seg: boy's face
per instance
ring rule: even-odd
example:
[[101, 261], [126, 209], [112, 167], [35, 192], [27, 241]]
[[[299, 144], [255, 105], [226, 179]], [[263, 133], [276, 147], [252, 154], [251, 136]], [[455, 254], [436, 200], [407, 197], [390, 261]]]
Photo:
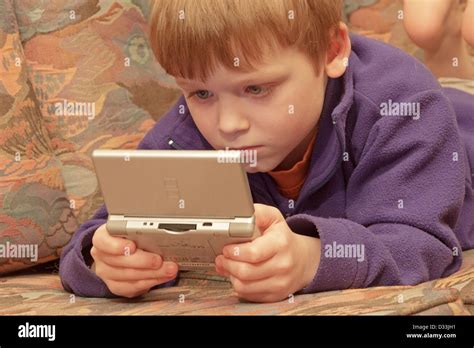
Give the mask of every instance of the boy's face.
[[199, 130], [209, 143], [217, 150], [227, 148], [234, 149], [252, 146], [257, 146], [256, 166], [245, 165], [247, 172], [265, 172], [275, 169], [288, 169], [302, 157], [319, 120], [324, 100], [325, 87], [327, 78], [323, 72], [316, 76], [311, 60], [305, 55], [293, 49], [282, 49], [272, 55], [265, 64], [258, 65], [255, 72], [242, 73], [232, 71], [220, 66], [205, 83], [175, 78], [185, 97], [191, 114]]

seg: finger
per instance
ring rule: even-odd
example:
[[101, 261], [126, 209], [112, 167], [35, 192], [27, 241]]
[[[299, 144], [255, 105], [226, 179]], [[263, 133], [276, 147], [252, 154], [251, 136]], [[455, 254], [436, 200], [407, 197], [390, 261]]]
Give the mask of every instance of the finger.
[[285, 221], [284, 217], [279, 210], [275, 207], [267, 205], [255, 203], [254, 205], [255, 223], [257, 227], [263, 234], [273, 224], [281, 221]]
[[153, 287], [161, 284], [166, 282], [168, 280], [156, 279], [152, 280], [148, 279], [146, 280], [132, 281], [126, 282], [110, 280], [107, 281], [106, 284], [110, 291], [116, 295], [131, 298], [137, 297], [142, 295], [146, 293]]
[[269, 259], [275, 255], [284, 246], [283, 239], [281, 236], [281, 232], [278, 231], [278, 224], [269, 228], [266, 233], [250, 242], [237, 244], [226, 245], [223, 249], [223, 255], [227, 258], [244, 262], [253, 263], [260, 263]]
[[263, 280], [255, 281], [243, 281], [231, 275], [229, 278], [232, 284], [234, 289], [239, 295], [243, 295], [262, 294], [270, 292], [271, 287], [271, 282], [273, 278], [268, 278]]
[[249, 302], [258, 303], [271, 303], [278, 302], [286, 300], [286, 298], [278, 295], [266, 292], [265, 293], [251, 294], [241, 294], [237, 292], [236, 291], [236, 296], [245, 300]]
[[105, 253], [100, 250], [93, 247], [91, 250], [91, 254], [95, 260], [97, 259], [111, 266], [118, 267], [130, 268], [147, 269], [158, 269], [162, 267], [163, 261], [160, 255], [148, 252], [141, 249], [136, 249], [135, 253], [128, 255], [130, 256], [122, 255], [113, 255]]
[[218, 263], [215, 263], [215, 269], [218, 274], [225, 277], [229, 277], [230, 273], [229, 273], [221, 267], [216, 264]]
[[286, 294], [288, 288], [284, 278], [281, 279], [274, 277], [263, 280], [255, 281], [243, 281], [230, 275], [230, 279], [234, 289], [239, 296], [249, 300], [256, 300], [260, 301], [267, 300], [280, 301], [292, 295], [291, 293]]
[[277, 267], [275, 267], [273, 259], [262, 263], [257, 264], [253, 264], [245, 262], [237, 261], [223, 257], [221, 254], [218, 259], [216, 257], [216, 264], [225, 272], [239, 279], [247, 281], [254, 281], [268, 278], [274, 276], [276, 272]]
[[136, 246], [134, 242], [121, 237], [115, 237], [110, 235], [106, 229], [105, 224], [104, 224], [94, 233], [93, 240], [93, 246], [102, 251], [109, 254], [116, 255], [130, 255], [134, 253], [136, 249]]
[[155, 279], [166, 279], [170, 280], [175, 278], [177, 275], [177, 270], [175, 265], [171, 265], [173, 270], [169, 271], [167, 269], [168, 265], [166, 261], [161, 269], [155, 270], [143, 269], [125, 268], [121, 268], [110, 266], [105, 263], [97, 263], [95, 269], [96, 274], [103, 279], [108, 279], [116, 281], [136, 281], [148, 279], [152, 280]]

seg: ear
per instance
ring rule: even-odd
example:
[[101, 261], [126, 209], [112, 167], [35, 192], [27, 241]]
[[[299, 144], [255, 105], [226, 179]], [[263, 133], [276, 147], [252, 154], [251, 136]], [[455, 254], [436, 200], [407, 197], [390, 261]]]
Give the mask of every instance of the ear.
[[348, 59], [351, 52], [351, 44], [349, 36], [349, 31], [346, 23], [340, 22], [338, 27], [334, 29], [331, 35], [331, 42], [326, 56], [325, 71], [328, 77], [333, 78], [337, 78], [343, 75], [346, 70], [348, 63]]

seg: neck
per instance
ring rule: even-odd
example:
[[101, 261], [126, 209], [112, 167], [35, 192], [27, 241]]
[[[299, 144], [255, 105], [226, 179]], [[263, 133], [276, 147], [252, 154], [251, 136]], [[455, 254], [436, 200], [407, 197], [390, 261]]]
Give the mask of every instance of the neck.
[[316, 124], [306, 136], [296, 147], [273, 171], [283, 171], [291, 169], [295, 164], [302, 160], [307, 149], [315, 132], [317, 132], [318, 124]]

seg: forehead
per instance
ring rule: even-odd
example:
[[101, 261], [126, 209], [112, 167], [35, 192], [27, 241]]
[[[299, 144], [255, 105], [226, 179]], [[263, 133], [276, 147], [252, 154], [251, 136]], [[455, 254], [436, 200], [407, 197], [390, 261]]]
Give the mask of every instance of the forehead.
[[205, 84], [214, 78], [218, 78], [223, 77], [229, 80], [236, 84], [241, 84], [248, 83], [259, 80], [271, 79], [276, 77], [287, 72], [287, 68], [286, 70], [285, 67], [276, 67], [272, 69], [267, 69], [257, 70], [253, 72], [249, 73], [235, 72], [226, 69], [212, 74], [210, 78], [206, 81], [193, 80], [189, 80], [180, 78], [175, 78], [176, 82], [183, 87], [191, 87], [197, 85]]
[[224, 79], [231, 80], [237, 84], [242, 84], [246, 82], [258, 81], [268, 79], [276, 78], [289, 73], [303, 63], [302, 59], [306, 58], [304, 55], [293, 48], [286, 48], [266, 54], [261, 61], [252, 65], [252, 67], [242, 67], [238, 66], [230, 69], [222, 64], [218, 64], [216, 68], [207, 80], [203, 81], [190, 79], [180, 76], [175, 76], [176, 83], [183, 87], [190, 87], [205, 84], [211, 80], [216, 79]]

